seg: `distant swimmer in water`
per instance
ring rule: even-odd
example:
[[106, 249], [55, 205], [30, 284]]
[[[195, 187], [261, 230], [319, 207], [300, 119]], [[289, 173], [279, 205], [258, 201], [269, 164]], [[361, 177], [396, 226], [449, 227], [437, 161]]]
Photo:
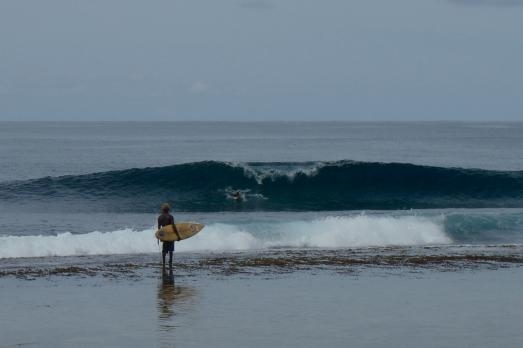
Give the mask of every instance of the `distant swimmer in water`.
[[231, 194], [231, 198], [235, 200], [236, 201], [242, 201], [243, 199], [242, 195], [240, 191], [236, 191]]
[[229, 193], [228, 197], [234, 201], [238, 202], [242, 202], [245, 201], [245, 196], [244, 192], [237, 190], [236, 191]]
[[[174, 217], [169, 213], [170, 207], [168, 203], [164, 203], [161, 207], [162, 212], [158, 219], [158, 230], [164, 226], [171, 225], [175, 226]], [[166, 256], [169, 252], [169, 269], [172, 269], [172, 265], [174, 249], [174, 241], [162, 241], [162, 255], [163, 267], [165, 270]], [[177, 233], [176, 227], [175, 230]]]

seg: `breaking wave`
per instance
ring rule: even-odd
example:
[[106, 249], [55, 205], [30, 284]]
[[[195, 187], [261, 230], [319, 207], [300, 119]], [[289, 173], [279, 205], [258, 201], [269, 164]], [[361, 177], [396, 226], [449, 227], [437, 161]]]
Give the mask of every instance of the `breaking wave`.
[[[181, 252], [253, 250], [279, 248], [345, 248], [396, 245], [400, 246], [448, 244], [453, 240], [445, 233], [443, 223], [440, 218], [435, 220], [422, 217], [410, 216], [397, 217], [387, 216], [370, 216], [362, 215], [341, 217], [333, 216], [307, 221], [238, 224], [216, 223], [205, 227], [203, 231], [191, 238], [175, 244], [176, 250]], [[93, 232], [84, 234], [64, 233], [56, 235], [10, 236], [0, 237], [0, 258], [100, 255], [152, 253], [158, 252], [159, 248], [152, 229], [137, 231], [126, 229], [109, 232]]]
[[[374, 209], [381, 210], [448, 208], [523, 207], [523, 171], [495, 171], [476, 169], [448, 168], [396, 163], [378, 163], [343, 161], [334, 162], [270, 163], [233, 163], [208, 161], [153, 168], [132, 169], [71, 176], [51, 177], [22, 181], [0, 183], [0, 206], [6, 209], [22, 205], [39, 210], [108, 211], [149, 212], [156, 211], [161, 202], [168, 201], [179, 211], [310, 211]], [[231, 199], [231, 192], [241, 192], [241, 201]]]

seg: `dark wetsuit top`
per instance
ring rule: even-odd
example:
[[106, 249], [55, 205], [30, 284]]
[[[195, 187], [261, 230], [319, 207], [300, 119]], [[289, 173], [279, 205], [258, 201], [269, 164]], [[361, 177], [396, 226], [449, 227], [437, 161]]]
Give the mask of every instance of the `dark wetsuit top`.
[[[172, 215], [168, 213], [162, 213], [158, 218], [158, 228], [172, 224], [174, 224], [174, 219]], [[163, 252], [174, 251], [174, 241], [167, 241], [163, 242], [162, 250]]]

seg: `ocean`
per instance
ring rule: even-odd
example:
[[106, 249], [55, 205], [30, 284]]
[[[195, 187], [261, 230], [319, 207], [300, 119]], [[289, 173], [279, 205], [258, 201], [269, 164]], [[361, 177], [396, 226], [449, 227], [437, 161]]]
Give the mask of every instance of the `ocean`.
[[[207, 224], [206, 232], [179, 245], [179, 251], [269, 250], [275, 248], [343, 248], [376, 246], [447, 245], [501, 245], [522, 243], [523, 236], [523, 123], [159, 123], [2, 123], [0, 130], [0, 158], [3, 165], [0, 174], [0, 258], [43, 257], [150, 253], [156, 251], [156, 244], [149, 241], [160, 205], [168, 201], [173, 207], [176, 219], [201, 221]], [[243, 198], [240, 202], [231, 198], [231, 192], [240, 192]]]
[[[319, 283], [348, 284], [336, 277], [370, 276], [366, 281], [388, 287], [383, 274], [400, 293], [398, 277], [417, 287], [411, 272], [419, 272], [427, 289], [439, 286], [450, 292], [455, 276], [444, 277], [441, 272], [495, 272], [514, 289], [522, 286], [506, 269], [518, 269], [523, 263], [523, 123], [409, 122], [376, 123], [358, 122], [43, 122], [0, 122], [0, 288], [13, 295], [22, 287], [27, 299], [32, 296], [29, 281], [36, 281], [39, 289], [63, 283], [67, 290], [78, 286], [93, 289], [111, 278], [118, 287], [133, 285], [142, 291], [156, 281], [166, 283], [159, 270], [159, 246], [153, 236], [161, 203], [170, 202], [176, 221], [199, 221], [207, 227], [194, 237], [176, 244], [174, 277], [179, 285], [175, 291], [173, 280], [158, 287], [158, 323], [154, 332], [195, 325], [172, 318], [188, 320], [183, 309], [187, 298], [202, 298], [198, 291], [214, 296], [213, 288], [224, 288], [224, 281], [240, 284], [238, 298], [249, 292], [241, 287], [252, 283], [263, 288], [271, 284], [285, 295], [303, 288], [309, 277], [316, 277], [311, 291], [323, 291]], [[36, 345], [68, 346], [79, 334], [59, 340], [48, 334], [49, 329], [41, 325]], [[245, 346], [252, 333], [231, 341], [221, 337], [223, 346]], [[22, 333], [16, 331], [3, 332], [9, 344], [23, 344]], [[321, 306], [332, 307], [343, 293], [337, 290], [325, 303], [312, 302], [318, 312]], [[260, 325], [280, 339], [289, 339], [285, 332], [255, 321], [251, 325]], [[0, 316], [0, 323], [21, 322], [25, 317], [13, 314]], [[334, 329], [338, 334], [332, 342], [347, 342], [333, 326], [319, 328], [321, 334]], [[358, 336], [360, 346], [386, 346], [386, 339], [375, 344]], [[58, 304], [62, 295], [46, 289], [46, 295]], [[181, 316], [175, 317], [171, 307], [177, 303], [182, 307]], [[260, 338], [253, 346], [279, 345]], [[505, 346], [516, 346], [516, 337], [504, 339]], [[471, 343], [450, 338], [447, 346]], [[139, 346], [133, 338], [123, 339], [127, 346]], [[241, 324], [227, 316], [230, 323], [229, 331]], [[315, 346], [314, 341], [301, 340], [300, 346]], [[289, 284], [277, 283], [280, 278], [291, 276]], [[440, 299], [430, 305], [436, 308], [447, 300]], [[64, 308], [69, 308], [77, 300], [70, 298]], [[232, 199], [233, 192], [240, 192], [241, 200]], [[133, 295], [126, 294], [127, 304], [134, 302]], [[395, 343], [411, 347], [399, 337]], [[477, 305], [476, 301], [465, 306], [467, 311]], [[199, 342], [186, 338], [181, 345]], [[362, 295], [366, 290], [352, 289]]]

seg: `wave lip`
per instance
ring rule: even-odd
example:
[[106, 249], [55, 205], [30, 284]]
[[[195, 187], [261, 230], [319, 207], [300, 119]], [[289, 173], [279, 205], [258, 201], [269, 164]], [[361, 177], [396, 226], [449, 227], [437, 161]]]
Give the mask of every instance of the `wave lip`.
[[[399, 163], [378, 163], [343, 161], [334, 162], [234, 163], [206, 161], [155, 168], [130, 169], [126, 170], [4, 183], [0, 183], [0, 204], [5, 203], [6, 209], [11, 206], [31, 204], [36, 209], [75, 209], [81, 211], [118, 211], [147, 212], [156, 211], [160, 202], [169, 201], [179, 211], [281, 211], [388, 210], [406, 209], [523, 207], [523, 171], [498, 171], [475, 169], [434, 167]], [[228, 193], [235, 190], [244, 192], [244, 200], [239, 204], [228, 199]]]
[[[329, 217], [308, 221], [298, 221], [242, 224], [238, 225], [221, 223], [211, 224], [194, 237], [176, 244], [176, 250], [184, 252], [207, 251], [215, 252], [241, 250], [254, 250], [280, 248], [349, 248], [373, 246], [392, 246], [449, 244], [453, 241], [446, 235], [442, 223], [421, 217], [411, 216], [398, 217], [357, 215], [349, 217]], [[8, 236], [0, 237], [0, 258], [101, 255], [154, 253], [159, 251], [152, 229], [137, 231], [126, 229], [106, 233], [94, 232], [83, 234], [65, 233], [53, 236]]]

